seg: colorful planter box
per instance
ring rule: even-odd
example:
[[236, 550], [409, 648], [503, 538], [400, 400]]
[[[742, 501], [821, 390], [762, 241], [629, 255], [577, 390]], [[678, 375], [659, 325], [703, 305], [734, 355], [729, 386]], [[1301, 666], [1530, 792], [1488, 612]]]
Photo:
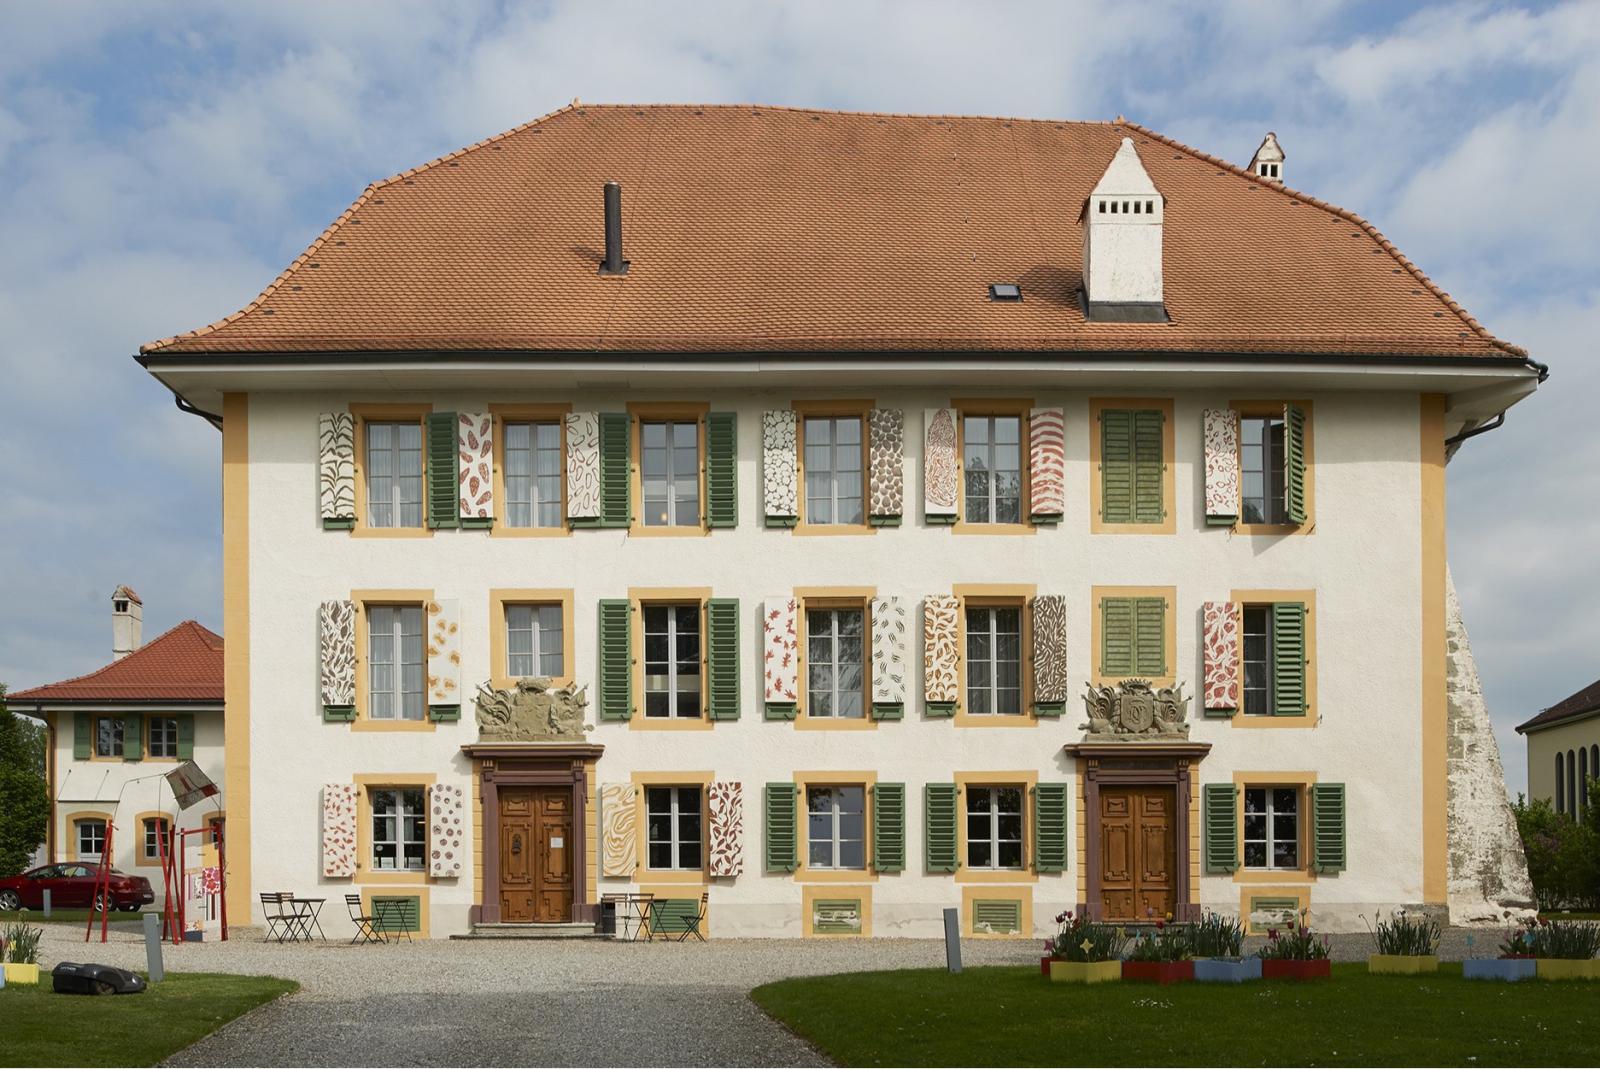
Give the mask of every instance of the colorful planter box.
[[1536, 974], [1536, 961], [1531, 958], [1516, 958], [1494, 959], [1480, 958], [1464, 960], [1462, 964], [1464, 978], [1470, 980], [1485, 980], [1507, 982], [1516, 982], [1533, 978]]
[[1329, 959], [1311, 960], [1273, 959], [1262, 959], [1262, 975], [1264, 979], [1311, 980], [1331, 978], [1331, 963]]
[[1205, 983], [1240, 983], [1262, 979], [1262, 959], [1255, 957], [1245, 958], [1203, 958], [1192, 961], [1194, 981]]
[[1369, 973], [1380, 974], [1415, 975], [1436, 972], [1438, 968], [1438, 960], [1436, 955], [1389, 955], [1378, 954], [1370, 955], [1368, 961]]
[[1051, 964], [1055, 959], [1050, 956], [1042, 956], [1040, 965], [1041, 976], [1048, 979], [1051, 974]]
[[1118, 981], [1122, 978], [1122, 962], [1118, 960], [1098, 962], [1073, 962], [1056, 960], [1050, 963], [1050, 977], [1052, 982], [1089, 984]]
[[1559, 959], [1547, 958], [1536, 960], [1536, 974], [1539, 979], [1548, 980], [1600, 980], [1600, 959]]
[[1121, 977], [1125, 981], [1150, 982], [1164, 985], [1194, 980], [1194, 963], [1191, 959], [1182, 961], [1122, 961]]
[[39, 965], [33, 964], [4, 963], [3, 971], [6, 984], [14, 984], [35, 985], [39, 983]]

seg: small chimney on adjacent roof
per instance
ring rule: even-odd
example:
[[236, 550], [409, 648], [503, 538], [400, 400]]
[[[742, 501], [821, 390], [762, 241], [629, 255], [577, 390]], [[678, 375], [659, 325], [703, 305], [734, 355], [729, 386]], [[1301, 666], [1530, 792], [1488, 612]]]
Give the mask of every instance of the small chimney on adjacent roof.
[[621, 185], [613, 180], [604, 183], [604, 209], [605, 249], [604, 260], [599, 273], [604, 276], [626, 274], [630, 263], [623, 258], [621, 210]]
[[1163, 291], [1163, 236], [1164, 200], [1144, 168], [1131, 139], [1125, 136], [1107, 169], [1089, 197], [1083, 231], [1083, 269], [1086, 316], [1093, 321], [1166, 322]]
[[1283, 181], [1283, 167], [1285, 156], [1276, 138], [1275, 133], [1269, 131], [1251, 161], [1249, 169], [1258, 176], [1281, 185]]
[[117, 587], [112, 596], [113, 608], [113, 660], [120, 660], [138, 648], [142, 638], [142, 602], [132, 589], [124, 585]]

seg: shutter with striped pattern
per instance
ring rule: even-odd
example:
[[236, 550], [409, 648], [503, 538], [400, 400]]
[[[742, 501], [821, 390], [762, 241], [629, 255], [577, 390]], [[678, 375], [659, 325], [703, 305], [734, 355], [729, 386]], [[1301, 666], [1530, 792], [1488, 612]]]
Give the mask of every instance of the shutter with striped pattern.
[[707, 415], [707, 455], [706, 484], [707, 526], [714, 528], [732, 528], [737, 526], [738, 512], [737, 489], [737, 416], [731, 412], [712, 412]]
[[440, 529], [459, 527], [459, 454], [457, 438], [458, 425], [457, 414], [453, 412], [431, 412], [425, 418], [426, 450], [427, 520], [429, 528]]
[[925, 785], [925, 867], [928, 872], [953, 873], [958, 867], [957, 844], [957, 785], [953, 783], [930, 783]]
[[1311, 786], [1313, 869], [1320, 873], [1343, 871], [1347, 863], [1347, 834], [1346, 789], [1344, 783], [1316, 783]]
[[797, 786], [790, 782], [767, 783], [764, 788], [764, 811], [765, 833], [764, 840], [765, 868], [767, 872], [793, 872], [797, 867]]
[[632, 607], [627, 599], [601, 599], [598, 609], [598, 715], [601, 720], [629, 720], [632, 714], [632, 684], [630, 627]]
[[607, 412], [599, 414], [599, 495], [600, 501], [598, 526], [610, 528], [628, 527], [631, 520], [630, 469], [630, 416], [626, 413]]
[[1060, 408], [1036, 408], [1031, 410], [1029, 420], [1029, 460], [1030, 514], [1033, 522], [1039, 524], [1059, 523], [1064, 512], [1064, 411]]
[[1273, 678], [1272, 689], [1273, 714], [1279, 716], [1304, 716], [1307, 712], [1306, 678], [1307, 656], [1305, 637], [1306, 605], [1299, 602], [1279, 602], [1272, 605]]
[[710, 598], [706, 604], [707, 661], [708, 671], [708, 718], [712, 720], [737, 720], [740, 716], [740, 653], [739, 600], [730, 598]]
[[1068, 785], [1063, 783], [1041, 783], [1034, 787], [1034, 867], [1038, 873], [1060, 873], [1066, 870], [1068, 853]]
[[1238, 788], [1232, 784], [1206, 784], [1203, 788], [1203, 831], [1205, 870], [1210, 873], [1229, 873], [1239, 868], [1238, 817], [1237, 807]]
[[1290, 523], [1299, 525], [1307, 521], [1306, 501], [1306, 467], [1305, 444], [1306, 419], [1304, 410], [1292, 404], [1286, 404], [1284, 409], [1285, 481], [1285, 496], [1286, 512]]
[[905, 866], [905, 785], [901, 783], [876, 783], [871, 788], [872, 805], [873, 867], [876, 872], [901, 872]]

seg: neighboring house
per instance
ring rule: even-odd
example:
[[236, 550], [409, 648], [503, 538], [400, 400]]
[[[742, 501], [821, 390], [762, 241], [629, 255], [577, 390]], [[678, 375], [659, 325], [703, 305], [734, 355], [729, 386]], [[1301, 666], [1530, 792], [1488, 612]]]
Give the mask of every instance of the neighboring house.
[[[1497, 784], [1493, 737], [1452, 766], [1450, 740], [1489, 727], [1481, 706], [1457, 708], [1448, 690], [1444, 470], [1453, 448], [1537, 388], [1544, 368], [1489, 334], [1361, 218], [1285, 187], [1277, 142], [1264, 177], [1130, 124], [874, 115], [761, 107], [574, 106], [372, 186], [257, 299], [220, 323], [144, 346], [139, 361], [222, 432], [231, 917], [245, 917], [258, 890], [359, 894], [435, 937], [489, 922], [590, 922], [608, 894], [653, 893], [676, 915], [707, 895], [714, 936], [938, 935], [942, 908], [960, 908], [964, 932], [1036, 936], [1065, 908], [1116, 918], [1309, 907], [1318, 925], [1355, 930], [1375, 909], [1456, 904], [1458, 781]], [[522, 679], [586, 687], [588, 730], [562, 726], [563, 700]], [[1501, 787], [1482, 838], [1516, 851]], [[1462, 878], [1495, 895], [1493, 865]]]
[[1589, 782], [1600, 777], [1600, 680], [1553, 705], [1515, 728], [1526, 740], [1529, 798], [1550, 800], [1557, 812], [1576, 816], [1589, 805]]
[[208, 799], [180, 813], [165, 775], [190, 758], [220, 787], [223, 783], [223, 639], [194, 621], [186, 621], [142, 645], [142, 601], [132, 589], [120, 585], [113, 594], [113, 662], [89, 674], [11, 694], [7, 699], [12, 708], [43, 720], [49, 729], [47, 777], [53, 809], [45, 849], [50, 862], [99, 862], [110, 825], [114, 824], [112, 864], [126, 873], [147, 876], [162, 902], [159, 835], [224, 820], [219, 799]]

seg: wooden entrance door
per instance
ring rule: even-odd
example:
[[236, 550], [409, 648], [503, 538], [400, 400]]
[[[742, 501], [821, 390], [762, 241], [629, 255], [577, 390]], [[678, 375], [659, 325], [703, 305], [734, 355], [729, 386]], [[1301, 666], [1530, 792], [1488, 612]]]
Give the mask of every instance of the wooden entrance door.
[[1173, 787], [1107, 786], [1100, 788], [1101, 904], [1105, 918], [1121, 920], [1143, 920], [1150, 917], [1161, 918], [1174, 911], [1176, 900], [1176, 879], [1174, 819], [1175, 792]]
[[556, 787], [506, 787], [499, 790], [500, 896], [503, 922], [563, 922], [571, 919], [572, 890], [571, 847], [571, 789]]

